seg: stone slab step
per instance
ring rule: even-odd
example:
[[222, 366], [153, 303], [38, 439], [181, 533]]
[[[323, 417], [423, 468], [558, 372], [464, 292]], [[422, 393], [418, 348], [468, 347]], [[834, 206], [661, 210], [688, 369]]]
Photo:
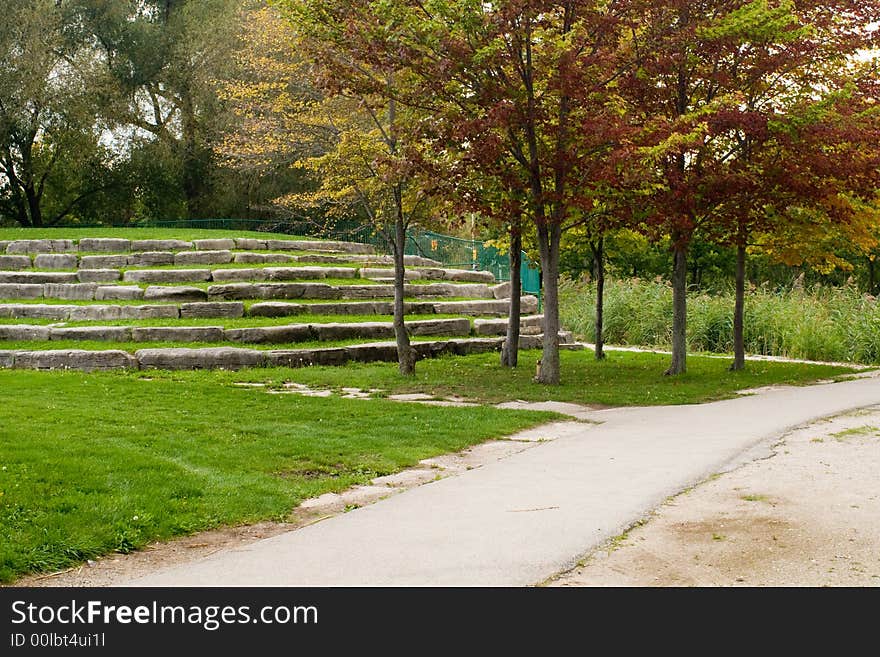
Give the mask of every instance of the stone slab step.
[[[225, 329], [221, 326], [195, 327], [182, 326], [144, 327], [91, 326], [83, 327], [55, 327], [20, 325], [0, 325], [0, 340], [24, 341], [29, 340], [85, 340], [131, 342], [222, 342], [229, 341], [254, 344], [282, 344], [316, 340], [377, 339], [394, 338], [393, 322], [365, 322], [357, 323], [297, 324], [276, 326]], [[470, 335], [470, 323], [468, 319], [456, 319], [418, 320], [405, 323], [411, 336], [450, 336], [466, 337]]]
[[[279, 301], [266, 301], [252, 304], [249, 308], [248, 315], [266, 317], [283, 317], [304, 314], [363, 315], [391, 315], [393, 311], [393, 303], [389, 301], [344, 301], [308, 304]], [[404, 309], [406, 314], [444, 314], [474, 316], [502, 316], [507, 315], [510, 303], [506, 300], [474, 300], [453, 302], [423, 301], [405, 302]], [[521, 298], [522, 312], [527, 315], [536, 312], [538, 304], [536, 297], [528, 295]]]
[[156, 251], [228, 251], [245, 249], [252, 250], [307, 251], [347, 254], [370, 255], [375, 254], [375, 248], [369, 244], [341, 241], [291, 240], [240, 238], [201, 239], [190, 241], [171, 239], [130, 240], [119, 238], [82, 238], [77, 241], [66, 239], [16, 240], [2, 242], [0, 252], [10, 255], [35, 254], [79, 253], [122, 253]]
[[[488, 316], [505, 317], [509, 311], [509, 300], [503, 299], [493, 299], [491, 300], [438, 302], [434, 304], [434, 312], [438, 314], [461, 314], [473, 316]], [[538, 309], [538, 298], [529, 294], [521, 297], [521, 314], [528, 315], [536, 313]]]
[[[501, 336], [506, 335], [508, 326], [508, 320], [506, 317], [497, 319], [474, 319], [474, 334], [480, 336]], [[543, 315], [525, 315], [520, 317], [520, 330], [536, 327], [540, 327], [543, 320]]]
[[[96, 351], [76, 350], [52, 350], [42, 351], [0, 350], [0, 368], [37, 369], [65, 369], [90, 370], [127, 368], [181, 370], [204, 369], [239, 369], [249, 367], [300, 367], [316, 365], [344, 365], [350, 362], [395, 362], [397, 358], [396, 343], [388, 341], [361, 344], [344, 347], [285, 350], [261, 350], [227, 347], [199, 348], [195, 349], [177, 348], [140, 349], [133, 355], [117, 350]], [[438, 341], [417, 342], [412, 344], [421, 359], [447, 355], [467, 355], [501, 350], [503, 340], [499, 338], [469, 338]]]

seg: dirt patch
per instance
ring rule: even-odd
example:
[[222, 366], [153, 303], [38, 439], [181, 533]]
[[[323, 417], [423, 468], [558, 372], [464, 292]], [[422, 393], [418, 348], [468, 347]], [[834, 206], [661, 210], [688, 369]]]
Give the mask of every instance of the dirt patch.
[[772, 457], [749, 463], [734, 471], [716, 477], [668, 501], [644, 523], [584, 558], [582, 565], [547, 584], [557, 586], [880, 586], [880, 430], [880, 407], [826, 420], [789, 433], [774, 448]]

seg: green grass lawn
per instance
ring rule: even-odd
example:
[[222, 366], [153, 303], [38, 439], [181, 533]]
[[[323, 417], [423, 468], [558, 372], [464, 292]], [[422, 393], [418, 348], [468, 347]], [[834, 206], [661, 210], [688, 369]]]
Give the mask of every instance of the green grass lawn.
[[590, 350], [562, 352], [562, 383], [558, 386], [542, 386], [532, 383], [540, 351], [524, 351], [520, 353], [520, 365], [516, 370], [501, 369], [497, 352], [464, 357], [449, 357], [419, 361], [415, 378], [408, 380], [397, 375], [396, 363], [350, 364], [344, 368], [312, 367], [294, 370], [253, 370], [237, 373], [225, 373], [220, 376], [279, 385], [286, 381], [300, 382], [318, 388], [359, 387], [363, 389], [382, 389], [389, 394], [418, 392], [443, 397], [453, 395], [486, 402], [499, 402], [517, 399], [532, 401], [550, 400], [611, 406], [683, 404], [704, 402], [733, 397], [737, 390], [776, 384], [801, 384], [852, 373], [852, 369], [834, 366], [771, 362], [748, 362], [745, 372], [728, 372], [729, 359], [694, 355], [688, 356], [688, 373], [675, 377], [663, 376], [669, 357], [663, 354], [624, 352], [609, 352], [606, 361], [596, 362]]
[[26, 573], [55, 570], [102, 554], [130, 551], [153, 541], [223, 525], [285, 518], [301, 500], [368, 480], [415, 464], [421, 459], [456, 450], [552, 419], [553, 414], [504, 411], [492, 408], [439, 408], [377, 400], [319, 399], [234, 387], [224, 377], [194, 376], [190, 372], [153, 378], [145, 374], [0, 371], [0, 581], [8, 582]]
[[235, 386], [242, 382], [259, 382], [275, 387], [292, 380], [317, 387], [381, 389], [384, 393], [423, 392], [438, 396], [457, 395], [482, 401], [553, 400], [612, 405], [694, 403], [732, 396], [737, 389], [780, 383], [796, 384], [848, 374], [849, 368], [782, 363], [749, 363], [746, 372], [728, 373], [726, 360], [691, 355], [688, 375], [664, 378], [666, 355], [612, 352], [604, 363], [594, 362], [591, 351], [562, 352], [563, 384], [547, 388], [531, 382], [539, 352], [522, 352], [520, 368], [512, 371], [499, 367], [497, 354], [420, 361], [415, 379], [400, 378], [394, 364], [352, 365], [344, 368], [256, 369], [237, 371], [160, 371], [99, 373], [0, 371], [0, 581], [9, 582], [27, 573], [56, 570], [105, 553], [132, 551], [150, 542], [215, 527], [286, 517], [301, 500], [412, 466], [423, 458], [459, 449], [553, 419], [554, 414], [500, 410], [490, 406], [448, 408], [398, 403], [381, 399], [357, 400], [267, 394], [266, 389]]
[[321, 241], [316, 238], [311, 238], [280, 233], [272, 233], [256, 231], [188, 228], [127, 228], [123, 227], [69, 228], [30, 228], [14, 227], [12, 228], [0, 228], [0, 240], [7, 241], [31, 239], [68, 239], [77, 240], [85, 238], [118, 238], [135, 240], [154, 239], [178, 239], [188, 241], [196, 239], [213, 239], [243, 237], [262, 239], [300, 240]]

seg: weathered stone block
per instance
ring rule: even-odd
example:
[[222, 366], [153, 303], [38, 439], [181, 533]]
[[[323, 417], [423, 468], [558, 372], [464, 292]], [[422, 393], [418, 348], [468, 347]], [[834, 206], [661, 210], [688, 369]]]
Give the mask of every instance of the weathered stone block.
[[275, 254], [251, 253], [248, 252], [244, 253], [234, 253], [234, 262], [246, 264], [261, 264], [274, 263], [295, 262], [299, 261], [299, 257], [288, 254]]
[[240, 302], [197, 302], [195, 303], [182, 303], [180, 306], [180, 318], [239, 318], [244, 316], [244, 304]]
[[44, 239], [42, 240], [19, 240], [9, 243], [6, 248], [6, 253], [11, 255], [16, 254], [41, 253], [68, 253], [76, 251], [75, 246], [72, 240], [50, 239]]
[[163, 270], [157, 269], [155, 270], [134, 270], [126, 271], [123, 275], [123, 281], [133, 283], [176, 283], [199, 282], [206, 282], [211, 280], [211, 271], [206, 269]]
[[470, 301], [459, 301], [437, 302], [433, 304], [435, 314], [450, 314], [474, 316], [503, 316], [507, 315], [509, 308], [509, 303], [504, 300], [474, 300]]
[[288, 367], [295, 368], [311, 366], [317, 364], [315, 361], [315, 350], [309, 349], [299, 349], [295, 350], [274, 350], [267, 352], [267, 366], [274, 367]]
[[341, 290], [325, 283], [264, 283], [256, 285], [256, 296], [250, 298], [269, 299], [336, 299], [341, 298]]
[[13, 350], [0, 350], [0, 368], [8, 369], [14, 367], [14, 363], [17, 352]]
[[137, 351], [135, 355], [141, 367], [146, 368], [177, 370], [198, 369], [240, 369], [244, 367], [261, 367], [267, 362], [267, 354], [261, 351], [227, 347], [216, 348], [188, 349], [184, 348], [168, 349], [146, 349]]
[[141, 306], [122, 306], [122, 318], [127, 319], [175, 319], [179, 318], [179, 308], [175, 305], [145, 305]]
[[405, 324], [410, 335], [417, 336], [429, 335], [434, 336], [469, 336], [471, 328], [470, 321], [465, 318], [460, 318], [456, 319], [419, 320], [407, 322]]
[[250, 238], [235, 238], [235, 248], [240, 249], [266, 250], [267, 246], [267, 240], [262, 240]]
[[231, 299], [253, 299], [260, 298], [256, 286], [250, 283], [232, 283], [221, 285], [212, 285], [208, 287], [207, 293], [210, 298]]
[[311, 326], [304, 324], [275, 326], [234, 329], [228, 329], [224, 332], [226, 340], [254, 344], [280, 344], [300, 342], [314, 339], [314, 334]]
[[470, 338], [472, 339], [454, 340], [447, 341], [447, 345], [448, 353], [456, 355], [467, 355], [483, 353], [499, 350], [503, 341], [501, 338]]
[[71, 321], [105, 321], [110, 320], [125, 319], [123, 306], [107, 305], [88, 305], [84, 306], [71, 306], [69, 311], [68, 316]]
[[309, 279], [313, 280], [325, 278], [324, 272], [319, 267], [282, 267], [278, 268], [272, 267], [264, 269], [266, 279], [274, 281], [287, 281], [304, 280]]
[[60, 272], [36, 272], [22, 271], [12, 272], [0, 271], [0, 283], [18, 283], [33, 284], [56, 283], [74, 283], [78, 282], [76, 273]]
[[508, 320], [506, 319], [475, 319], [473, 325], [473, 331], [476, 336], [500, 336], [506, 334], [508, 324]]
[[[368, 279], [393, 280], [395, 274], [394, 269], [388, 268], [361, 268], [359, 271], [360, 278]], [[416, 280], [424, 277], [418, 270], [405, 269], [405, 280]]]
[[125, 342], [131, 341], [131, 327], [124, 327], [91, 326], [87, 327], [63, 327], [50, 329], [50, 340], [84, 340]]
[[213, 251], [186, 251], [175, 254], [174, 261], [174, 265], [211, 264], [226, 264], [232, 262], [233, 258], [232, 252], [228, 250], [215, 250]]
[[112, 286], [101, 286], [96, 289], [95, 296], [95, 300], [139, 300], [144, 298], [144, 290], [136, 285], [114, 285]]
[[288, 240], [277, 240], [271, 239], [267, 241], [267, 249], [273, 251], [293, 251], [308, 250], [301, 246], [302, 243], [298, 241]]
[[50, 340], [50, 331], [49, 327], [43, 326], [21, 325], [0, 325], [0, 340]]
[[102, 370], [124, 368], [138, 368], [137, 361], [128, 353], [116, 350], [104, 351], [69, 350], [48, 350], [46, 351], [20, 352], [16, 354], [14, 366], [17, 369], [71, 369], [86, 371]]
[[218, 342], [223, 341], [223, 327], [134, 327], [132, 331], [132, 339], [136, 342], [156, 341], [169, 342]]
[[[443, 296], [466, 297], [481, 299], [496, 299], [491, 287], [485, 284], [465, 283], [435, 283], [422, 286], [425, 295], [432, 296]], [[415, 288], [420, 286], [412, 286]]]
[[268, 279], [267, 269], [259, 268], [245, 268], [241, 269], [220, 269], [212, 271], [212, 280], [216, 282], [231, 281], [264, 281]]
[[144, 301], [170, 301], [181, 302], [206, 301], [208, 296], [205, 290], [189, 286], [150, 286], [144, 291]]
[[444, 280], [446, 277], [446, 270], [441, 268], [423, 267], [413, 270], [408, 269], [407, 271], [415, 271], [417, 277], [426, 280]]
[[41, 284], [24, 284], [0, 283], [0, 299], [37, 299], [43, 297], [44, 286]]
[[16, 271], [30, 269], [33, 264], [30, 257], [26, 255], [0, 255], [0, 270], [5, 270]]
[[319, 340], [324, 341], [351, 339], [379, 339], [393, 337], [394, 333], [393, 324], [386, 322], [364, 322], [351, 324], [341, 323], [314, 324], [312, 328]]
[[0, 304], [0, 317], [18, 319], [41, 319], [64, 320], [68, 319], [72, 310], [78, 306], [43, 304]]
[[78, 260], [76, 255], [72, 254], [39, 254], [34, 257], [33, 266], [38, 269], [52, 269], [57, 270], [76, 269]]
[[310, 306], [301, 304], [278, 302], [260, 302], [250, 306], [248, 310], [248, 315], [255, 317], [282, 317], [298, 315], [309, 311]]
[[350, 360], [357, 362], [369, 363], [370, 362], [393, 362], [397, 360], [397, 348], [395, 343], [390, 342], [355, 345], [345, 349]]
[[135, 240], [131, 242], [131, 251], [176, 251], [192, 249], [194, 245], [190, 242], [174, 239], [166, 240], [150, 239], [152, 240]]
[[78, 280], [82, 283], [100, 283], [115, 282], [121, 280], [121, 271], [114, 269], [80, 269], [77, 273]]
[[80, 269], [118, 269], [128, 266], [129, 262], [129, 256], [121, 255], [93, 256], [82, 256], [80, 259]]
[[[350, 254], [375, 254], [375, 248], [371, 245], [359, 243], [340, 241], [296, 241], [297, 249], [305, 251], [332, 252], [338, 252]], [[270, 240], [268, 248], [272, 248]]]
[[236, 248], [234, 239], [203, 239], [201, 240], [194, 240], [193, 243], [194, 248], [199, 251], [220, 250], [226, 250], [228, 251]]
[[492, 284], [496, 282], [493, 274], [487, 271], [456, 269], [446, 269], [445, 274], [446, 280], [461, 282], [468, 282]]
[[149, 267], [170, 265], [174, 264], [175, 254], [171, 252], [163, 251], [147, 251], [133, 254], [127, 257], [127, 266]]
[[509, 281], [493, 286], [490, 288], [495, 299], [509, 299], [511, 296], [511, 285]]
[[[293, 261], [304, 263], [329, 263], [327, 264], [346, 262], [351, 262], [362, 263], [361, 258], [365, 258], [368, 256], [340, 256], [324, 254], [304, 254], [295, 256], [291, 255], [286, 256]], [[284, 254], [268, 254], [270, 258], [280, 257], [284, 257]], [[275, 263], [275, 260], [270, 261]]]
[[127, 239], [115, 238], [85, 238], [78, 241], [78, 248], [80, 252], [117, 253], [129, 252], [131, 249], [131, 241]]
[[55, 284], [44, 284], [44, 289], [43, 296], [46, 298], [54, 298], [68, 300], [94, 300], [97, 287], [97, 284], [93, 283]]
[[340, 289], [340, 294], [342, 299], [372, 299], [393, 297], [394, 293], [393, 285], [348, 285]]
[[542, 349], [543, 347], [543, 335], [540, 334], [536, 335], [521, 335], [519, 339], [519, 349], [523, 350]]
[[[315, 269], [322, 269], [325, 278], [338, 279], [354, 279], [359, 277], [357, 268], [353, 267], [321, 267]], [[302, 268], [305, 269], [312, 269], [310, 268]]]

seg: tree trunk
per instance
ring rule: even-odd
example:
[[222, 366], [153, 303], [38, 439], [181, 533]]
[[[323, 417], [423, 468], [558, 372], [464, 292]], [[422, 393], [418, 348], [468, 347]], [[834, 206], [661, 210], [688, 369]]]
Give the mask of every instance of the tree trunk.
[[664, 374], [669, 375], [678, 375], [686, 372], [686, 352], [687, 348], [686, 327], [687, 257], [687, 245], [676, 244], [674, 248], [673, 269], [673, 316], [672, 339], [672, 353], [671, 364]]
[[521, 225], [519, 220], [511, 226], [510, 236], [511, 242], [509, 259], [510, 265], [510, 300], [506, 340], [502, 348], [501, 357], [501, 366], [516, 368], [518, 364], [518, 357], [521, 315], [521, 293], [522, 285], [521, 280], [522, 246]]
[[868, 269], [869, 277], [868, 294], [874, 296], [876, 289], [875, 264], [873, 255], [868, 257]]
[[537, 369], [535, 381], [544, 384], [556, 385], [560, 384], [559, 321], [558, 280], [559, 276], [559, 256], [561, 236], [561, 226], [557, 221], [548, 226], [546, 221], [538, 225], [538, 236], [541, 258], [544, 306], [543, 313], [543, 348], [542, 357]]
[[395, 222], [395, 236], [392, 242], [392, 246], [394, 261], [394, 295], [393, 324], [397, 346], [399, 373], [405, 376], [413, 376], [415, 372], [416, 352], [411, 346], [409, 336], [404, 322], [405, 270], [404, 258], [406, 243], [406, 224], [400, 211]]
[[596, 282], [595, 338], [595, 360], [605, 360], [603, 326], [604, 301], [605, 269], [604, 260], [604, 236], [600, 236], [596, 242], [590, 244], [594, 259], [594, 274]]
[[31, 227], [43, 227], [43, 215], [39, 195], [30, 183], [24, 190], [27, 203], [28, 213]]
[[737, 250], [735, 285], [735, 302], [733, 328], [734, 354], [734, 360], [730, 367], [730, 371], [742, 371], [745, 367], [744, 332], [744, 301], [746, 250], [745, 245], [738, 245]]

